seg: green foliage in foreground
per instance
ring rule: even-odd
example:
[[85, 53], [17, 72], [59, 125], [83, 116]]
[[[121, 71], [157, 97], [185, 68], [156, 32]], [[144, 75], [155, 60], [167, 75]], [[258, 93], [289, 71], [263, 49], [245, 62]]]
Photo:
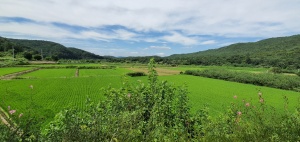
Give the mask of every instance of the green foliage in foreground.
[[[125, 82], [120, 89], [109, 88], [105, 90], [106, 99], [99, 103], [95, 103], [87, 101], [88, 108], [83, 111], [79, 111], [71, 108], [58, 113], [53, 121], [48, 125], [46, 129], [37, 133], [38, 129], [33, 125], [36, 119], [31, 119], [31, 121], [23, 121], [22, 125], [16, 125], [15, 129], [10, 130], [4, 126], [0, 126], [1, 131], [0, 136], [0, 141], [70, 141], [300, 141], [300, 106], [296, 107], [294, 111], [290, 112], [288, 108], [289, 104], [288, 98], [284, 97], [284, 101], [285, 113], [279, 113], [274, 108], [267, 106], [268, 101], [264, 99], [264, 95], [260, 92], [258, 93], [256, 103], [246, 100], [241, 100], [238, 96], [234, 96], [235, 102], [231, 103], [227, 110], [215, 119], [211, 118], [207, 112], [207, 108], [205, 107], [195, 113], [191, 113], [188, 103], [186, 87], [175, 87], [164, 80], [161, 82], [157, 80], [157, 76], [152, 64], [150, 63], [148, 85], [141, 83], [136, 86]], [[15, 113], [10, 116], [19, 124], [22, 117], [16, 118]]]
[[184, 73], [190, 75], [207, 77], [211, 78], [220, 79], [224, 80], [237, 82], [251, 84], [262, 86], [266, 86], [276, 88], [288, 90], [300, 91], [300, 78], [297, 76], [290, 76], [277, 74], [263, 73], [254, 73], [240, 72], [224, 70], [216, 69], [208, 69], [204, 70], [188, 70]]

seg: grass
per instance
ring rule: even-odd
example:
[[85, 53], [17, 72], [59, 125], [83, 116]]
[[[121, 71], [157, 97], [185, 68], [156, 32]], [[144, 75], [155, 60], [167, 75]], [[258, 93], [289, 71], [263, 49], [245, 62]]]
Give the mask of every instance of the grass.
[[19, 77], [28, 78], [59, 78], [74, 77], [75, 75], [75, 73], [76, 69], [41, 69], [27, 74], [25, 74]]
[[[0, 104], [4, 109], [10, 106], [18, 112], [24, 112], [30, 108], [34, 109], [37, 115], [42, 115], [48, 120], [52, 118], [59, 111], [69, 106], [74, 106], [80, 109], [84, 109], [87, 97], [96, 102], [103, 99], [103, 92], [101, 88], [107, 88], [110, 84], [114, 87], [120, 87], [122, 82], [121, 76], [130, 71], [124, 68], [118, 68], [116, 69], [80, 69], [78, 78], [74, 77], [76, 69], [44, 69], [23, 75], [22, 77], [30, 77], [38, 79], [6, 80], [0, 80], [0, 96], [1, 100]], [[253, 104], [258, 103], [258, 97], [257, 93], [260, 91], [262, 92], [267, 104], [283, 111], [284, 103], [283, 96], [286, 95], [289, 99], [289, 107], [296, 106], [300, 94], [296, 92], [270, 88], [232, 82], [200, 77], [185, 75], [170, 75], [168, 76], [160, 76], [159, 80], [167, 80], [179, 86], [186, 83], [188, 87], [190, 103], [193, 111], [200, 109], [206, 104], [208, 105], [212, 116], [218, 116], [220, 112], [224, 112], [225, 108], [232, 102], [245, 100]], [[129, 77], [129, 80], [135, 84], [139, 80], [147, 84], [147, 77]], [[33, 84], [33, 89], [28, 88]], [[236, 95], [237, 99], [232, 98]]]
[[0, 68], [0, 76], [6, 75], [9, 74], [23, 71], [28, 70], [33, 68], [29, 67], [8, 67], [6, 68]]
[[[121, 85], [121, 76], [106, 76], [108, 77], [96, 78], [60, 78], [38, 79], [7, 80], [1, 80], [0, 93], [1, 100], [0, 104], [2, 108], [7, 108], [7, 106], [11, 106], [12, 109], [16, 109], [18, 113], [25, 112], [30, 108], [34, 108], [33, 109], [37, 115], [43, 116], [51, 118], [52, 117], [61, 110], [67, 107], [71, 106], [76, 107], [79, 109], [84, 109], [85, 105], [86, 99], [89, 98], [94, 101], [98, 101], [102, 99], [103, 95], [101, 89], [103, 87], [107, 87], [111, 84], [114, 88]], [[33, 85], [33, 90], [28, 86]]]
[[[300, 97], [300, 93], [296, 92], [277, 89], [246, 84], [239, 83], [220, 80], [201, 77], [190, 76], [186, 75], [177, 75], [173, 76], [163, 76], [159, 78], [161, 79], [176, 83], [177, 86], [181, 84], [186, 83], [190, 92], [190, 101], [193, 109], [195, 110], [203, 107], [204, 104], [208, 104], [211, 114], [217, 115], [226, 109], [226, 106], [229, 106], [231, 102], [240, 101], [244, 100], [248, 102], [256, 104], [259, 102], [258, 97], [258, 92], [260, 91], [262, 92], [267, 104], [272, 106], [277, 109], [283, 111], [284, 109], [284, 101], [283, 96], [287, 96], [289, 99], [289, 105], [291, 109], [299, 103], [298, 100]], [[236, 95], [239, 98], [235, 99], [232, 97]]]
[[92, 76], [94, 77], [99, 76], [97, 77], [108, 76], [119, 76], [124, 75], [129, 72], [131, 71], [128, 70], [123, 68], [119, 68], [117, 69], [80, 69], [79, 72], [79, 76], [82, 77], [92, 77]]

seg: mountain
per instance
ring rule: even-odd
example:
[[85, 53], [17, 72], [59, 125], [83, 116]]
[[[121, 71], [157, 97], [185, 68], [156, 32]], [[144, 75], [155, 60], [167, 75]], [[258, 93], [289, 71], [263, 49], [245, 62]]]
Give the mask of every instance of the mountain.
[[15, 53], [24, 52], [31, 52], [32, 54], [36, 54], [43, 55], [43, 57], [54, 57], [58, 59], [102, 59], [103, 57], [83, 50], [72, 47], [68, 48], [58, 43], [53, 42], [49, 41], [37, 40], [14, 39], [12, 39], [0, 37], [0, 51], [7, 51], [13, 47], [14, 47], [15, 51]]
[[300, 35], [293, 35], [295, 36], [284, 37], [270, 38], [255, 42], [243, 43], [238, 43], [216, 49], [211, 49], [209, 50], [186, 54], [177, 54], [166, 57], [169, 59], [177, 60], [177, 62], [185, 62], [188, 64], [197, 64], [218, 65], [229, 64], [240, 65], [247, 64], [254, 65], [269, 66], [285, 68], [300, 68]]

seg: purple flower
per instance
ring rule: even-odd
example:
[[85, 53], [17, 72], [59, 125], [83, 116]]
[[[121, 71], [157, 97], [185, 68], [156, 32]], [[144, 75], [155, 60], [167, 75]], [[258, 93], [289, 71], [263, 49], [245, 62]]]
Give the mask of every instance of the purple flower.
[[21, 113], [20, 115], [19, 113], [19, 118], [23, 116], [23, 113]]
[[11, 115], [15, 113], [17, 111], [15, 110], [10, 110], [9, 112]]

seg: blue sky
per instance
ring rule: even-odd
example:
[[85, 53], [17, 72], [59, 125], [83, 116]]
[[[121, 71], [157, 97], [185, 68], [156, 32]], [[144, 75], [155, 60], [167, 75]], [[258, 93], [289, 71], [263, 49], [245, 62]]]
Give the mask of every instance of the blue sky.
[[47, 40], [57, 42], [68, 47], [75, 47], [101, 55], [124, 56], [147, 56], [152, 55], [167, 56], [173, 54], [196, 52], [220, 47], [239, 42], [252, 42], [271, 37], [288, 36], [300, 33], [300, 0], [198, 0], [100, 0], [89, 0], [85, 1], [79, 0], [28, 0], [24, 1], [16, 0], [2, 0], [0, 6], [0, 36], [10, 38], [33, 39]]

